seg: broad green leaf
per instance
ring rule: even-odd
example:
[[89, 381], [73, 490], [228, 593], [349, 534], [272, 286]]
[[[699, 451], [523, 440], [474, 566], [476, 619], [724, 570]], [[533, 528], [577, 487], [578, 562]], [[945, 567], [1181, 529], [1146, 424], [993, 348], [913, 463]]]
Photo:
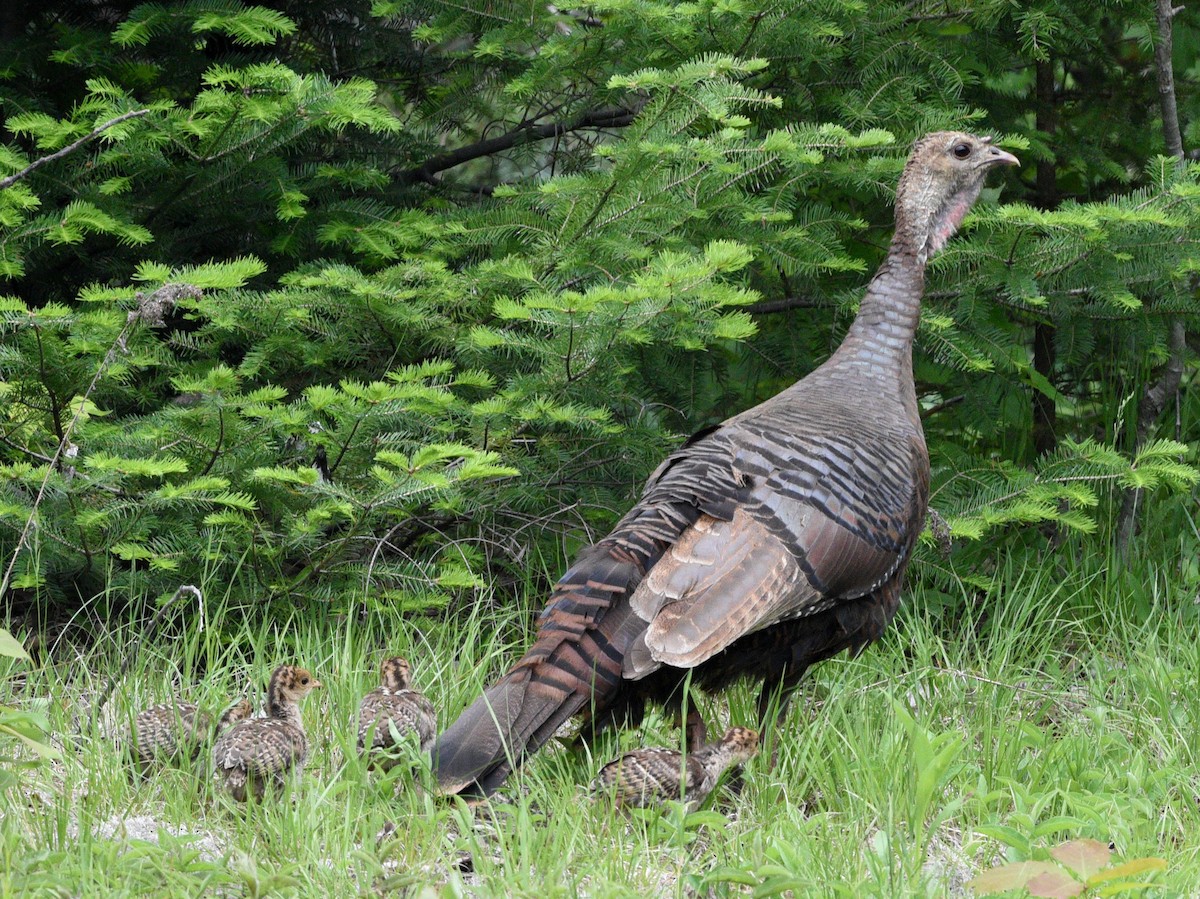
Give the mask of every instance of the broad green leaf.
[[0, 627], [0, 655], [30, 661], [31, 659], [21, 643], [6, 629]]
[[39, 740], [25, 734], [19, 730], [6, 724], [0, 719], [0, 733], [5, 733], [19, 740], [28, 749], [44, 760], [55, 760], [63, 758], [61, 752], [55, 748]]

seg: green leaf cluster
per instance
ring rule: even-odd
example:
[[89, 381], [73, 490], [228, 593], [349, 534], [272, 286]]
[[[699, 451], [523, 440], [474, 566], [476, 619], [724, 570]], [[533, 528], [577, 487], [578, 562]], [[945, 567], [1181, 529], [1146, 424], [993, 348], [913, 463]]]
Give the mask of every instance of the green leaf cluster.
[[[439, 608], [485, 583], [528, 583], [528, 558], [568, 556], [611, 526], [659, 460], [687, 434], [764, 399], [812, 369], [838, 344], [889, 238], [891, 193], [911, 139], [944, 127], [988, 131], [1021, 156], [1026, 167], [996, 180], [931, 271], [914, 366], [934, 469], [933, 502], [954, 539], [949, 563], [924, 544], [913, 576], [988, 581], [998, 546], [1036, 558], [1055, 540], [1106, 541], [1121, 489], [1143, 488], [1154, 501], [1195, 490], [1194, 398], [1175, 402], [1176, 420], [1136, 447], [1137, 401], [1169, 357], [1169, 322], [1196, 323], [1200, 220], [1200, 166], [1162, 156], [1148, 5], [1083, 10], [1061, 0], [956, 4], [606, 0], [582, 7], [410, 0], [263, 7], [231, 0], [124, 6], [116, 23], [99, 7], [62, 1], [41, 6], [0, 57], [0, 309], [0, 545], [10, 557], [32, 517], [13, 583], [30, 598], [69, 603], [113, 584], [153, 596], [181, 580], [227, 580], [244, 594], [342, 601], [351, 591], [414, 608]], [[1180, 115], [1189, 142], [1199, 134], [1200, 32], [1183, 16], [1175, 23]]]
[[[0, 796], [9, 802], [10, 789], [18, 784], [20, 770], [41, 761], [61, 758], [61, 753], [47, 742], [49, 723], [44, 711], [33, 708], [16, 708], [0, 703], [0, 744], [6, 756], [4, 765], [0, 767]], [[30, 661], [30, 657], [21, 643], [6, 629], [0, 627], [0, 656], [5, 662], [9, 660]], [[14, 747], [19, 747], [17, 754], [9, 756]], [[5, 679], [12, 675], [4, 675]]]

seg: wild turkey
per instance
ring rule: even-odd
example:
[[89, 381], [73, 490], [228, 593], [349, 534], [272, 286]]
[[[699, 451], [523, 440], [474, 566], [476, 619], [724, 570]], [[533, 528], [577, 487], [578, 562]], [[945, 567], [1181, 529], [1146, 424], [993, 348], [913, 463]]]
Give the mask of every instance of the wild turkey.
[[646, 808], [671, 800], [683, 800], [691, 810], [700, 805], [712, 790], [723, 772], [732, 765], [744, 763], [758, 752], [758, 733], [740, 726], [728, 729], [721, 739], [686, 755], [675, 749], [649, 748], [629, 752], [602, 768], [593, 783], [591, 791], [598, 796], [611, 796], [616, 805]]
[[399, 762], [390, 753], [411, 733], [415, 734], [421, 751], [426, 753], [432, 745], [436, 732], [436, 717], [433, 705], [423, 694], [411, 687], [409, 662], [404, 658], [394, 657], [383, 660], [380, 667], [381, 685], [367, 694], [360, 703], [358, 718], [358, 750], [360, 754], [369, 753], [373, 764], [386, 771]]
[[196, 704], [188, 702], [174, 702], [154, 705], [137, 714], [123, 741], [138, 768], [145, 773], [154, 761], [195, 760], [203, 745], [235, 723], [250, 717], [252, 710], [250, 701], [243, 699], [225, 710], [214, 726], [210, 715], [200, 710]]
[[266, 717], [240, 721], [220, 736], [213, 748], [214, 766], [224, 785], [237, 801], [245, 801], [248, 789], [258, 798], [262, 798], [268, 780], [280, 786], [292, 770], [303, 769], [309, 748], [298, 702], [312, 690], [323, 685], [307, 670], [284, 664], [271, 674], [267, 695]]
[[912, 373], [911, 348], [919, 317], [926, 261], [946, 243], [977, 198], [989, 170], [1019, 162], [983, 137], [940, 131], [917, 140], [900, 180], [895, 207], [896, 229], [887, 257], [873, 278], [844, 341], [825, 363], [777, 396], [691, 438], [650, 476], [640, 500], [605, 538], [582, 554], [556, 584], [532, 646], [509, 672], [466, 710], [437, 740], [432, 756], [442, 790], [492, 793], [524, 758], [544, 744], [567, 718], [584, 709], [600, 721], [639, 718], [645, 700], [677, 701], [688, 669], [695, 684], [717, 689], [744, 675], [763, 680], [759, 712], [765, 728], [769, 700], [778, 690], [785, 700], [808, 666], [846, 649], [857, 651], [878, 637], [897, 608], [902, 577], [927, 514], [929, 466]]

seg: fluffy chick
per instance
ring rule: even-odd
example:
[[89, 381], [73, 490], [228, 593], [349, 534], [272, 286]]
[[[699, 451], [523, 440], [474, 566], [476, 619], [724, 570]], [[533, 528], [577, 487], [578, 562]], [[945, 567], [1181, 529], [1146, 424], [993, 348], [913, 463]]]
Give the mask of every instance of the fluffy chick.
[[144, 773], [155, 761], [171, 761], [194, 760], [199, 754], [203, 745], [235, 723], [249, 718], [252, 710], [250, 701], [243, 699], [225, 710], [214, 726], [210, 715], [191, 702], [173, 702], [154, 705], [138, 713], [124, 737], [123, 741], [138, 768]]
[[392, 657], [383, 660], [380, 667], [381, 685], [367, 694], [360, 703], [358, 715], [358, 750], [360, 755], [369, 755], [373, 765], [387, 771], [399, 762], [392, 751], [405, 740], [410, 733], [416, 734], [421, 751], [428, 751], [436, 735], [436, 715], [432, 703], [422, 693], [411, 686], [409, 662], [404, 658]]
[[700, 805], [715, 786], [722, 773], [729, 767], [746, 761], [757, 753], [759, 736], [756, 731], [741, 727], [728, 729], [720, 740], [712, 742], [685, 756], [677, 750], [656, 748], [634, 750], [607, 764], [600, 771], [592, 785], [594, 794], [611, 796], [616, 805], [647, 808], [659, 805], [665, 801], [682, 799], [691, 810]]
[[241, 721], [230, 728], [218, 738], [213, 750], [214, 767], [225, 787], [237, 801], [245, 801], [248, 791], [261, 799], [268, 781], [280, 786], [291, 771], [302, 769], [307, 758], [309, 747], [298, 703], [307, 693], [323, 685], [308, 670], [289, 665], [282, 665], [271, 674], [267, 696], [266, 717]]

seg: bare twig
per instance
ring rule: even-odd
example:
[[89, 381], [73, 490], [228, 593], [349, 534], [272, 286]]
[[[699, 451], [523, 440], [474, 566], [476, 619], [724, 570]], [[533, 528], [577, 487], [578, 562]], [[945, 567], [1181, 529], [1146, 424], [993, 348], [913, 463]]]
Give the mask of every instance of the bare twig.
[[344, 456], [352, 444], [357, 431], [366, 417], [361, 415], [354, 423], [350, 432], [339, 451], [333, 463], [328, 469], [330, 478], [336, 473]]
[[421, 182], [432, 183], [434, 175], [473, 160], [507, 150], [519, 145], [549, 138], [556, 138], [571, 132], [581, 130], [627, 127], [636, 118], [637, 110], [610, 108], [585, 112], [573, 122], [553, 122], [537, 125], [525, 123], [499, 136], [486, 139], [450, 152], [432, 157], [419, 166], [400, 172], [397, 176], [397, 182], [408, 184]]
[[89, 733], [94, 733], [96, 724], [102, 709], [120, 682], [126, 675], [141, 645], [154, 636], [167, 610], [173, 607], [184, 594], [192, 595], [200, 605], [201, 622], [203, 622], [203, 593], [194, 585], [181, 585], [169, 600], [158, 609], [147, 628], [128, 649], [118, 671], [111, 676], [92, 707], [92, 713], [89, 726]]
[[813, 297], [789, 296], [781, 300], [761, 301], [744, 307], [746, 312], [754, 314], [770, 314], [799, 309], [817, 308], [825, 304]]
[[71, 144], [49, 155], [36, 160], [24, 169], [14, 174], [0, 180], [0, 190], [6, 189], [16, 182], [25, 178], [42, 165], [66, 156], [95, 138], [108, 129], [122, 122], [145, 115], [151, 110], [141, 109], [125, 113], [106, 122], [99, 126], [89, 134], [77, 140]]
[[921, 409], [921, 415], [922, 419], [926, 419], [943, 411], [964, 402], [966, 397], [963, 393], [946, 399], [926, 409]]

